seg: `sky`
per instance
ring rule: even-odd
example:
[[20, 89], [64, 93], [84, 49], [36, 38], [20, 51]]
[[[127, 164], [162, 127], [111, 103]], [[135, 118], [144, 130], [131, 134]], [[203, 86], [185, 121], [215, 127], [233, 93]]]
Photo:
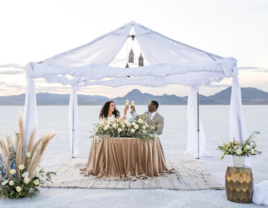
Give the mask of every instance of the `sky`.
[[[38, 62], [57, 54], [85, 44], [99, 36], [132, 21], [139, 23], [173, 39], [206, 51], [225, 57], [234, 57], [238, 60], [239, 76], [241, 87], [255, 87], [268, 93], [268, 1], [260, 0], [169, 0], [162, 1], [154, 0], [137, 0], [133, 1], [123, 0], [100, 0], [96, 1], [80, 0], [44, 0], [23, 0], [0, 1], [0, 95], [17, 95], [25, 92], [26, 82], [24, 67], [29, 62]], [[175, 94], [179, 96], [186, 96], [189, 91], [189, 87], [178, 85], [172, 85], [161, 88], [156, 88], [136, 86], [129, 86], [117, 88], [94, 86], [83, 88], [77, 92], [81, 94], [103, 95], [112, 98], [124, 95], [133, 89], [139, 89], [144, 93], [150, 93], [156, 95], [169, 94]], [[46, 92], [66, 94], [71, 93], [71, 87], [58, 84], [48, 84], [42, 79], [35, 79], [36, 92]], [[232, 79], [226, 79], [209, 87], [201, 87], [200, 93], [206, 95], [212, 95], [230, 86]], [[121, 66], [126, 52], [126, 46], [123, 46], [120, 57], [118, 56], [114, 62]], [[136, 58], [140, 52], [133, 42]], [[127, 46], [131, 48], [131, 41]]]

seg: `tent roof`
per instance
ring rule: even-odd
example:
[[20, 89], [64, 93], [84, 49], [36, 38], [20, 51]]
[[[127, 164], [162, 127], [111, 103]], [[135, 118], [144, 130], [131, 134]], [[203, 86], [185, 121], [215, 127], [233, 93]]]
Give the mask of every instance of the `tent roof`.
[[[235, 58], [224, 58], [219, 56], [193, 47], [174, 40], [132, 21], [131, 22], [126, 25], [101, 36], [87, 44], [54, 56], [39, 63], [31, 63], [27, 65], [27, 69], [28, 77], [34, 78], [43, 77], [49, 82], [58, 82], [64, 84], [69, 84], [78, 86], [93, 85], [103, 85], [115, 87], [126, 85], [160, 86], [164, 86], [170, 84], [180, 84], [194, 86], [208, 85], [214, 81], [218, 82], [227, 77], [232, 77], [238, 75]], [[124, 44], [129, 34], [131, 27], [134, 27], [136, 38], [142, 53], [150, 65], [145, 67], [127, 68], [114, 67], [108, 66], [120, 51]], [[65, 77], [67, 74], [71, 75], [75, 78], [70, 80]], [[106, 78], [113, 78], [113, 80], [102, 80]], [[134, 78], [125, 78], [130, 75]]]

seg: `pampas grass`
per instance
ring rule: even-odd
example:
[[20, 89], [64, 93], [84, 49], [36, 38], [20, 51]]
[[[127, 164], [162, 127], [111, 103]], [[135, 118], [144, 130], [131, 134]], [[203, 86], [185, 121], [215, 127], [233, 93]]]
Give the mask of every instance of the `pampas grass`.
[[39, 140], [40, 142], [40, 146], [36, 150], [29, 166], [27, 170], [28, 170], [29, 174], [29, 178], [32, 178], [33, 175], [36, 168], [37, 168], [41, 161], [44, 154], [45, 150], [47, 147], [52, 138], [57, 134], [55, 133], [53, 134], [48, 134], [44, 136]]
[[18, 118], [18, 123], [19, 133], [17, 135], [17, 148], [16, 161], [16, 165], [17, 169], [16, 167], [17, 178], [20, 179], [20, 171], [18, 167], [19, 165], [24, 164], [24, 160], [23, 158], [25, 157], [23, 149], [24, 143], [24, 128], [23, 121], [21, 113]]
[[8, 150], [9, 152], [10, 146], [10, 138], [5, 131], [5, 139], [6, 147]]
[[[25, 150], [24, 147], [24, 140], [25, 142], [24, 133], [24, 125], [21, 113], [18, 118], [18, 127], [19, 131], [17, 133], [15, 130], [16, 138], [15, 136], [16, 156], [16, 160], [15, 158], [16, 166], [16, 172], [18, 181], [21, 177], [20, 172], [18, 166], [22, 164], [26, 167], [25, 168], [29, 174], [29, 176], [30, 180], [33, 176], [36, 169], [40, 163], [47, 147], [52, 138], [56, 135], [56, 133], [43, 135], [38, 141], [34, 141], [36, 140], [36, 132], [37, 132], [36, 128], [33, 130], [29, 139], [29, 142]], [[1, 140], [0, 141], [0, 147], [1, 153], [3, 157], [3, 162], [9, 178], [12, 179], [13, 176], [10, 173], [9, 158], [10, 152], [10, 137], [7, 135], [5, 135], [5, 141]], [[26, 155], [27, 152], [31, 153], [31, 156], [27, 158]]]
[[[27, 149], [28, 150], [26, 151], [31, 153], [31, 151], [33, 147], [35, 138], [36, 138], [36, 133], [37, 131], [35, 127], [31, 134], [28, 145]], [[33, 154], [31, 154], [32, 156], [29, 158], [26, 157], [25, 164], [25, 168], [27, 169], [31, 161], [31, 159], [33, 155]]]
[[11, 180], [13, 178], [11, 174], [10, 173], [9, 158], [9, 148], [7, 148], [6, 144], [7, 143], [2, 140], [0, 140], [0, 147], [3, 159], [3, 162], [8, 176]]

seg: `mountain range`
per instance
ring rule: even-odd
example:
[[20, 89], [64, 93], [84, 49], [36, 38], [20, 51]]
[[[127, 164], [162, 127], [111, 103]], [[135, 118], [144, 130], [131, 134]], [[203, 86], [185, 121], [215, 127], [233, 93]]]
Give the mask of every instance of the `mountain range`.
[[[135, 89], [128, 93], [123, 97], [119, 97], [112, 99], [104, 96], [92, 95], [88, 95], [78, 94], [78, 105], [102, 105], [105, 101], [109, 100], [113, 100], [117, 105], [125, 105], [125, 99], [134, 100], [136, 105], [146, 105], [152, 100], [157, 100], [160, 104], [165, 105], [186, 105], [188, 97], [181, 97], [174, 95], [166, 95], [168, 94], [160, 95], [152, 95], [148, 93], [141, 93], [141, 90]], [[243, 105], [268, 105], [268, 93], [258, 89], [254, 88], [241, 88], [242, 100]], [[230, 105], [231, 87], [228, 88], [217, 93], [213, 95], [209, 96], [200, 95], [199, 100], [201, 105]], [[36, 96], [38, 105], [68, 105], [70, 95], [68, 94], [37, 93]], [[25, 94], [19, 94], [21, 95], [0, 96], [0, 105], [24, 105]]]

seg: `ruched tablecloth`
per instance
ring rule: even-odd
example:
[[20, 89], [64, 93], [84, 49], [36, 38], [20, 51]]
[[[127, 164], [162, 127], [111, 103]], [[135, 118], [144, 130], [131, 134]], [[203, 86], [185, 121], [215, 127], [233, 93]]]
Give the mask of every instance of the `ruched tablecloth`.
[[86, 167], [85, 169], [81, 169], [82, 173], [86, 176], [91, 174], [98, 178], [110, 180], [136, 180], [137, 178], [144, 179], [164, 175], [170, 173], [174, 173], [174, 169], [168, 169], [162, 147], [158, 139], [152, 142], [145, 142], [145, 143], [137, 138], [109, 138], [101, 140], [99, 137], [95, 136], [92, 140], [91, 147]]

